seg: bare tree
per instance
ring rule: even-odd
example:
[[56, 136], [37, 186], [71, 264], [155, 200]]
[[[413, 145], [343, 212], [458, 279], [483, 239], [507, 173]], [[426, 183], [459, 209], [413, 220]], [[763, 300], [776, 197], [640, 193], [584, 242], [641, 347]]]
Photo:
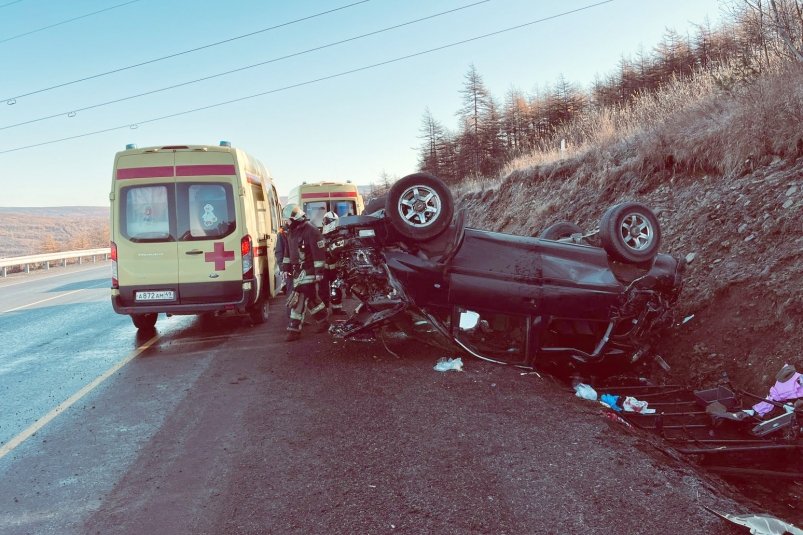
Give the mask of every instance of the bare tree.
[[428, 107], [427, 107], [423, 116], [419, 136], [423, 141], [421, 149], [421, 154], [419, 166], [419, 170], [430, 172], [440, 177], [443, 173], [445, 164], [442, 152], [445, 136], [445, 129], [432, 115]]
[[776, 30], [790, 55], [797, 61], [803, 63], [803, 0], [769, 0], [772, 12], [772, 15]]
[[769, 63], [770, 47], [777, 42], [777, 53], [781, 56], [803, 63], [803, 0], [743, 0], [744, 9], [735, 8], [741, 27], [752, 31], [759, 41], [766, 62]]
[[480, 172], [481, 161], [482, 157], [481, 132], [483, 125], [483, 119], [489, 117], [490, 113], [493, 108], [493, 103], [490, 95], [474, 65], [472, 63], [464, 78], [464, 85], [460, 92], [462, 96], [463, 102], [458, 114], [463, 123], [463, 130], [462, 139], [464, 148], [468, 153], [463, 156], [471, 155], [471, 174], [477, 176]]
[[551, 127], [555, 127], [561, 124], [568, 122], [583, 110], [586, 104], [586, 99], [584, 94], [573, 84], [567, 81], [562, 73], [558, 79], [548, 100], [547, 116]]

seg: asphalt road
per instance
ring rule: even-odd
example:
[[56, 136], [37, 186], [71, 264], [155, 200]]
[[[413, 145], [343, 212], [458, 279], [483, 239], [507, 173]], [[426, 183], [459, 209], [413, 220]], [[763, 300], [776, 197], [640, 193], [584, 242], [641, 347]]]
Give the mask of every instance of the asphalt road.
[[714, 489], [710, 480], [659, 452], [651, 439], [606, 419], [596, 405], [574, 398], [560, 383], [512, 368], [466, 359], [464, 372], [437, 373], [432, 366], [445, 353], [413, 339], [394, 337], [372, 343], [334, 342], [325, 334], [304, 333], [300, 342], [283, 343], [285, 322], [281, 299], [275, 300], [269, 323], [257, 327], [240, 318], [223, 318], [210, 326], [193, 317], [160, 317], [155, 335], [139, 336], [128, 318], [114, 314], [108, 299], [108, 265], [0, 281], [0, 534], [278, 533], [734, 533], [733, 529], [702, 506], [739, 514], [751, 509]]

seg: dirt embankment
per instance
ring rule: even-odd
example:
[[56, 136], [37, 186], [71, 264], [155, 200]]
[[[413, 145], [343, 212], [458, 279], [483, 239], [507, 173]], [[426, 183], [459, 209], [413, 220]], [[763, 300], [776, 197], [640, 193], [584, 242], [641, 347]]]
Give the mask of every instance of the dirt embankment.
[[548, 225], [561, 219], [575, 222], [588, 231], [595, 228], [607, 206], [626, 200], [638, 200], [654, 208], [662, 225], [662, 251], [691, 259], [677, 312], [678, 321], [693, 315], [693, 319], [666, 332], [660, 354], [672, 366], [671, 377], [692, 386], [715, 383], [726, 373], [736, 386], [764, 395], [783, 363], [793, 363], [803, 370], [803, 163], [803, 157], [778, 159], [754, 170], [749, 161], [740, 175], [726, 176], [684, 174], [668, 161], [666, 168], [649, 172], [633, 170], [633, 163], [610, 154], [605, 163], [590, 157], [565, 160], [556, 164], [512, 172], [494, 188], [467, 193], [457, 200], [460, 207], [466, 207], [469, 226], [526, 235], [536, 235]]

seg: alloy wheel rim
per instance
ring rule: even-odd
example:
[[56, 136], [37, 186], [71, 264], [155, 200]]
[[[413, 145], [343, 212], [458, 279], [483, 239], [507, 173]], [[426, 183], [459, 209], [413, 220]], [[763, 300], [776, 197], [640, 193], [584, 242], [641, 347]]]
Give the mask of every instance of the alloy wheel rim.
[[642, 215], [637, 213], [632, 213], [625, 216], [622, 221], [620, 228], [620, 235], [625, 245], [632, 250], [637, 251], [642, 251], [647, 249], [652, 245], [655, 234], [652, 223]]
[[429, 226], [440, 216], [442, 206], [441, 199], [435, 190], [429, 187], [420, 185], [408, 187], [401, 195], [398, 204], [398, 211], [400, 216], [410, 225], [417, 228]]

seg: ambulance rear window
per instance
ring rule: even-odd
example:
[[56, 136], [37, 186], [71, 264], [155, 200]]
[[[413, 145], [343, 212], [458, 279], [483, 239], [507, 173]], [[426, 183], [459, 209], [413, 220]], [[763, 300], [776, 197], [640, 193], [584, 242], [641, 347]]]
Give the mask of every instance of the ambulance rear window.
[[170, 214], [169, 205], [170, 207], [169, 191], [167, 185], [131, 186], [123, 190], [124, 200], [123, 206], [124, 212], [121, 217], [122, 234], [132, 241], [166, 241], [171, 240], [169, 218]]
[[304, 203], [303, 209], [309, 220], [315, 227], [322, 227], [323, 223], [323, 218], [328, 209], [326, 201], [313, 201]]
[[236, 219], [232, 186], [227, 183], [199, 183], [193, 184], [181, 183], [177, 185], [179, 202], [179, 223], [181, 240], [218, 239], [232, 233], [236, 227]]
[[342, 200], [334, 200], [330, 201], [312, 201], [304, 203], [303, 209], [309, 220], [312, 224], [318, 227], [323, 227], [323, 217], [327, 211], [333, 211], [340, 217], [356, 214], [356, 205], [354, 201]]
[[356, 214], [355, 202], [353, 201], [335, 200], [337, 201], [331, 201], [331, 209], [340, 217], [352, 215]]

